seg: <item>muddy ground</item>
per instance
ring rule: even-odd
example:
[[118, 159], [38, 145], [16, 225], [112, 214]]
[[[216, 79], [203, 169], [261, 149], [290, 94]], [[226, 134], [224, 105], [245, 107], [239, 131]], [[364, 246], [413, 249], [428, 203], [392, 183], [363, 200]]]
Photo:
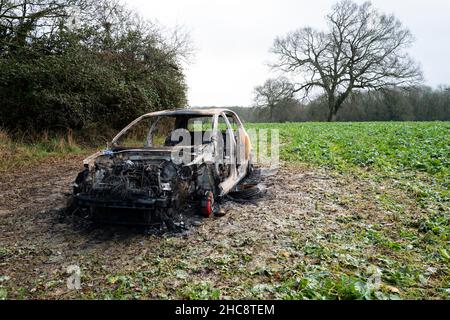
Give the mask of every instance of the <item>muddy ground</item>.
[[[269, 194], [257, 204], [224, 203], [227, 213], [225, 217], [206, 219], [188, 234], [176, 236], [145, 235], [140, 230], [112, 227], [95, 227], [61, 218], [61, 211], [65, 206], [72, 182], [81, 167], [81, 158], [76, 157], [1, 175], [0, 180], [0, 284], [3, 297], [18, 299], [25, 298], [65, 299], [70, 298], [143, 298], [147, 299], [164, 298], [277, 298], [294, 297], [300, 286], [292, 283], [314, 274], [328, 274], [331, 280], [346, 275], [364, 278], [370, 276], [369, 267], [374, 265], [382, 269], [417, 265], [428, 280], [421, 287], [411, 288], [386, 285], [382, 291], [411, 298], [411, 294], [431, 298], [435, 295], [433, 279], [439, 280], [444, 266], [431, 264], [418, 252], [407, 257], [360, 235], [369, 226], [388, 229], [387, 237], [403, 245], [399, 229], [408, 228], [404, 219], [400, 221], [383, 207], [378, 197], [387, 193], [404, 199], [405, 215], [411, 222], [420, 211], [412, 203], [396, 190], [366, 180], [334, 174], [325, 170], [289, 165], [282, 168], [277, 175], [266, 179]], [[68, 268], [71, 264], [81, 268], [81, 290], [71, 290], [67, 288]]]

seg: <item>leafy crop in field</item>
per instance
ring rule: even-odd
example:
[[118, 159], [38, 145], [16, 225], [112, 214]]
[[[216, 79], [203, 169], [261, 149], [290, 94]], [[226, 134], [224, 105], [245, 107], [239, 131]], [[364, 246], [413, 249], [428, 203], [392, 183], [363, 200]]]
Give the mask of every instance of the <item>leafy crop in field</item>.
[[375, 168], [382, 171], [404, 172], [409, 170], [423, 172], [440, 177], [448, 176], [450, 169], [450, 123], [338, 123], [334, 124], [324, 123], [290, 123], [277, 125], [255, 125], [256, 128], [264, 128], [268, 127], [281, 130], [281, 136], [284, 140], [282, 156], [284, 161], [297, 161], [310, 162], [340, 168], [348, 166], [354, 166], [368, 168]]
[[[403, 194], [415, 203], [414, 209], [407, 209], [404, 200], [381, 193], [377, 200], [381, 208], [392, 215], [392, 225], [408, 227], [393, 232], [392, 227], [376, 226], [366, 226], [356, 235], [359, 244], [375, 247], [386, 254], [395, 256], [394, 261], [400, 257], [404, 262], [385, 265], [383, 280], [390, 285], [399, 286], [408, 291], [411, 296], [420, 293], [410, 289], [428, 281], [423, 265], [412, 258], [414, 249], [424, 259], [437, 265], [448, 264], [449, 259], [450, 219], [450, 123], [446, 122], [429, 123], [313, 123], [258, 124], [249, 126], [258, 129], [279, 129], [281, 140], [280, 155], [282, 161], [289, 163], [300, 163], [328, 168], [345, 175], [374, 182], [375, 185], [388, 185], [397, 190], [403, 190]], [[298, 298], [315, 299], [328, 298], [347, 299], [396, 298], [396, 294], [391, 295], [392, 291], [397, 292], [397, 288], [388, 286], [388, 292], [369, 294], [365, 291], [364, 278], [338, 278], [333, 273], [319, 279], [307, 275], [292, 288], [292, 284], [285, 288], [286, 292], [285, 298]], [[334, 251], [324, 246], [307, 246], [300, 249], [306, 254], [321, 261], [330, 260]], [[346, 216], [337, 219], [341, 224], [350, 225], [354, 223], [354, 216]], [[441, 295], [448, 291], [448, 284], [443, 284]]]
[[[323, 166], [345, 172], [352, 172], [358, 174], [371, 174], [372, 178], [391, 178], [402, 188], [408, 191], [423, 207], [442, 212], [450, 212], [450, 123], [446, 122], [413, 123], [407, 122], [397, 123], [296, 123], [251, 125], [250, 127], [258, 129], [264, 128], [279, 129], [282, 142], [280, 153], [282, 160], [288, 162], [300, 162]], [[435, 218], [446, 230], [447, 237], [449, 234], [449, 226], [448, 219]]]

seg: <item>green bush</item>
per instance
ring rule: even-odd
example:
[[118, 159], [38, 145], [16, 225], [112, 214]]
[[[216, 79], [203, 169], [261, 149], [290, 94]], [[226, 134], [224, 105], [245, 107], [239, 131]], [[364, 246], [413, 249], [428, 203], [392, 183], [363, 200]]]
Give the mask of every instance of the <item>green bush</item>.
[[[94, 127], [117, 130], [144, 113], [158, 110], [183, 107], [186, 102], [186, 86], [179, 62], [183, 51], [181, 43], [171, 44], [163, 38], [163, 33], [148, 23], [136, 22], [133, 15], [118, 3], [104, 0], [82, 9], [87, 13], [96, 9], [96, 17], [84, 20], [78, 29], [71, 30], [64, 26], [68, 19], [59, 18], [55, 22], [57, 31], [52, 34], [45, 34], [37, 38], [34, 35], [44, 31], [35, 26], [27, 30], [27, 40], [18, 45], [12, 41], [17, 35], [0, 34], [0, 126], [12, 131], [41, 132], [45, 130], [53, 132], [64, 132], [68, 129], [84, 129]], [[40, 0], [42, 10], [52, 5], [50, 1]], [[63, 6], [74, 4], [73, 0], [60, 0]], [[0, 27], [8, 25], [8, 21], [0, 16]], [[110, 22], [105, 24], [104, 20], [109, 18]]]

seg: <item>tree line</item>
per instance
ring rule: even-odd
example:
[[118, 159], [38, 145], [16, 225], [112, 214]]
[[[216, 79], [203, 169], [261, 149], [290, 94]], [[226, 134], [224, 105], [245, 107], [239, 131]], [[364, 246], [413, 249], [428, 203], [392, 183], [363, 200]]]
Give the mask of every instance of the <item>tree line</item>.
[[177, 107], [184, 107], [186, 103], [186, 84], [181, 62], [189, 58], [190, 50], [189, 36], [180, 29], [169, 30], [144, 19], [116, 0], [0, 0], [0, 126], [13, 131], [39, 132], [43, 130], [56, 131], [71, 129], [119, 129], [130, 121], [146, 112]]
[[[336, 115], [336, 121], [350, 121], [354, 122], [375, 121], [450, 121], [450, 87], [442, 86], [436, 89], [422, 86], [420, 87], [386, 89], [381, 91], [369, 92], [354, 92], [344, 103]], [[294, 99], [287, 99], [279, 101], [272, 108], [266, 107], [232, 107], [245, 122], [300, 122], [317, 121], [324, 122], [328, 120], [328, 102], [326, 96], [321, 96], [307, 103]]]

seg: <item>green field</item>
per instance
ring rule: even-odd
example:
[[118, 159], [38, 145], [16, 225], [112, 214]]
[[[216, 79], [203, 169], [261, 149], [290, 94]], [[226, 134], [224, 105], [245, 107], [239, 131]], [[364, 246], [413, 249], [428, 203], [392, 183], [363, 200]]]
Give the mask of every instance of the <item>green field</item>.
[[342, 172], [368, 176], [377, 179], [383, 178], [401, 180], [400, 184], [414, 192], [418, 201], [428, 201], [448, 210], [448, 203], [450, 199], [450, 123], [394, 123], [338, 123], [334, 124], [324, 123], [248, 124], [247, 128], [279, 129], [282, 144], [280, 150], [281, 160], [287, 163], [304, 163], [328, 168]]
[[351, 167], [373, 168], [385, 173], [416, 172], [421, 172], [441, 178], [448, 177], [450, 168], [450, 123], [446, 122], [426, 123], [393, 123], [297, 123], [275, 124], [247, 124], [248, 128], [278, 129], [282, 138], [282, 158], [286, 161], [297, 161], [317, 164], [339, 169]]

